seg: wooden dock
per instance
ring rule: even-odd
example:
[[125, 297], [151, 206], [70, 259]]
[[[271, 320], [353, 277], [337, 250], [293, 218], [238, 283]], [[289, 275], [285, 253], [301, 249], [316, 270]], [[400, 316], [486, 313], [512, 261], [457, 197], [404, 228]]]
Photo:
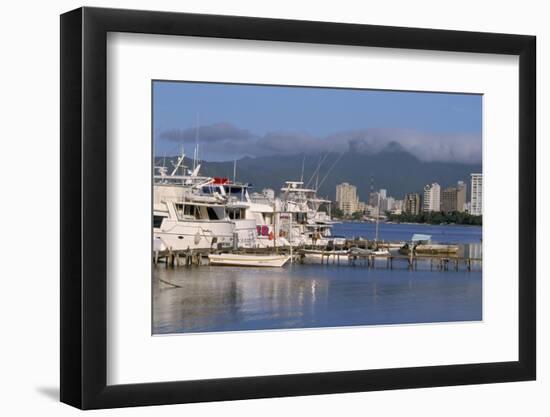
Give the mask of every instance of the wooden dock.
[[[208, 264], [208, 255], [213, 254], [227, 253], [238, 254], [244, 254], [269, 255], [273, 254], [290, 255], [290, 247], [279, 247], [275, 248], [269, 247], [267, 248], [252, 248], [232, 250], [206, 249], [197, 249], [175, 250], [169, 249], [162, 251], [155, 251], [153, 254], [153, 263], [156, 265], [163, 262], [167, 267], [188, 266], [199, 266]], [[299, 261], [299, 256], [298, 252], [294, 252], [293, 255], [294, 260]]]
[[153, 254], [153, 263], [156, 265], [160, 263], [165, 263], [166, 267], [191, 266], [199, 266], [205, 264], [202, 258], [207, 258], [208, 254], [219, 252], [208, 249], [201, 249], [173, 250], [170, 248], [164, 251], [155, 251]]
[[[330, 265], [329, 264], [339, 265], [344, 262], [356, 266], [364, 266], [368, 268], [381, 268], [392, 269], [403, 265], [412, 270], [418, 269], [418, 262], [426, 264], [429, 262], [430, 270], [434, 270], [447, 271], [452, 270], [459, 271], [463, 266], [467, 271], [471, 271], [473, 265], [481, 265], [482, 258], [471, 258], [448, 255], [410, 255], [392, 254], [388, 255], [370, 254], [343, 254], [337, 251], [321, 251], [316, 251], [315, 256], [319, 258], [320, 264]], [[301, 262], [304, 262], [306, 257], [314, 253], [308, 251], [300, 250]]]
[[[416, 254], [404, 255], [392, 252], [388, 255], [367, 253], [368, 254], [359, 254], [351, 252], [342, 253], [342, 250], [328, 250], [307, 248], [293, 248], [293, 261], [299, 263], [305, 263], [307, 256], [315, 262], [326, 265], [332, 265], [348, 264], [354, 266], [361, 266], [369, 268], [381, 268], [392, 269], [402, 267], [413, 270], [418, 269], [418, 264], [427, 266], [428, 261], [430, 270], [449, 271], [472, 270], [472, 266], [481, 265], [482, 259], [462, 257], [445, 254], [435, 255], [422, 255]], [[154, 252], [153, 257], [154, 264], [164, 263], [166, 267], [193, 266], [208, 265], [208, 254], [221, 253], [218, 249], [190, 249], [177, 251], [169, 249], [167, 250]], [[281, 248], [267, 248], [245, 249], [230, 251], [230, 253], [271, 254], [290, 254], [290, 248], [279, 247]]]

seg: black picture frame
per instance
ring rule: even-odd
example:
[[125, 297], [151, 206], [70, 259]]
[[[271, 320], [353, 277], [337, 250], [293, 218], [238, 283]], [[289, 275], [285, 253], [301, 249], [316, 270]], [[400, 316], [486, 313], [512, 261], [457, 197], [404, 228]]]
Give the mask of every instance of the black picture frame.
[[[531, 36], [289, 20], [84, 7], [61, 15], [61, 310], [61, 401], [82, 409], [90, 409], [290, 396], [532, 380], [536, 378], [536, 134], [535, 128], [536, 89], [536, 38]], [[517, 55], [519, 59], [519, 352], [519, 361], [334, 372], [120, 385], [107, 386], [107, 284], [107, 178], [106, 41], [108, 32], [120, 32], [328, 44]]]

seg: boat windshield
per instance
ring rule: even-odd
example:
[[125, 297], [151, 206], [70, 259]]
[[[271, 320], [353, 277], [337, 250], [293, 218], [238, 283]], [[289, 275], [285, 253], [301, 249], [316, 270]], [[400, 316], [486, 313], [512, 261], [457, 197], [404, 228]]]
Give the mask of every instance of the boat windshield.
[[179, 220], [188, 220], [192, 219], [201, 220], [222, 220], [225, 216], [225, 209], [221, 206], [215, 206], [198, 205], [190, 204], [176, 203], [175, 206], [177, 216]]
[[231, 197], [236, 197], [240, 199], [244, 199], [245, 188], [242, 186], [228, 185], [224, 185], [224, 190], [226, 194], [227, 195]]

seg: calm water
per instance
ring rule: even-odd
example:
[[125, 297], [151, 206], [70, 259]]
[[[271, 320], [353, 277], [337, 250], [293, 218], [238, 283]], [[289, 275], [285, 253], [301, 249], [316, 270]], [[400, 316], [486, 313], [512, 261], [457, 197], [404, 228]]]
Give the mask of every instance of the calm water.
[[[428, 263], [419, 263], [418, 270], [410, 271], [403, 264], [391, 270], [385, 269], [381, 260], [380, 267], [373, 269], [348, 265], [346, 261], [340, 265], [290, 264], [282, 268], [201, 267], [167, 269], [162, 265], [154, 269], [153, 292], [153, 334], [323, 327], [361, 325], [417, 323], [482, 320], [482, 288], [481, 265], [475, 265], [472, 271], [431, 271]], [[414, 233], [424, 233], [433, 235], [433, 241], [462, 243], [465, 253], [478, 258], [481, 253], [481, 228], [465, 226], [437, 226], [381, 224], [379, 238], [389, 240], [407, 240]], [[334, 235], [374, 237], [374, 224], [346, 223], [335, 226]], [[179, 287], [173, 287], [161, 281], [171, 282]]]
[[[391, 224], [381, 223], [379, 226], [379, 239], [383, 240], [398, 241], [409, 241], [414, 233], [427, 234], [432, 236], [432, 242], [437, 243], [480, 243], [482, 235], [482, 228], [478, 226], [444, 225], [404, 224]], [[350, 238], [362, 236], [374, 240], [376, 224], [372, 223], [350, 223], [335, 224], [333, 228], [333, 235], [338, 235]]]

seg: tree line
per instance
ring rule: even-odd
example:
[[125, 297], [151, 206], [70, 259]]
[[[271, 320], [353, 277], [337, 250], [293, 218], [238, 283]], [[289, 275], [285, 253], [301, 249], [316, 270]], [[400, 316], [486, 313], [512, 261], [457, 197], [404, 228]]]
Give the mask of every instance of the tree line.
[[392, 222], [401, 223], [416, 223], [439, 224], [444, 223], [451, 224], [449, 223], [464, 225], [473, 225], [482, 226], [482, 216], [473, 215], [463, 212], [423, 212], [417, 215], [404, 212], [400, 214], [393, 214], [389, 212], [386, 212], [387, 220]]

